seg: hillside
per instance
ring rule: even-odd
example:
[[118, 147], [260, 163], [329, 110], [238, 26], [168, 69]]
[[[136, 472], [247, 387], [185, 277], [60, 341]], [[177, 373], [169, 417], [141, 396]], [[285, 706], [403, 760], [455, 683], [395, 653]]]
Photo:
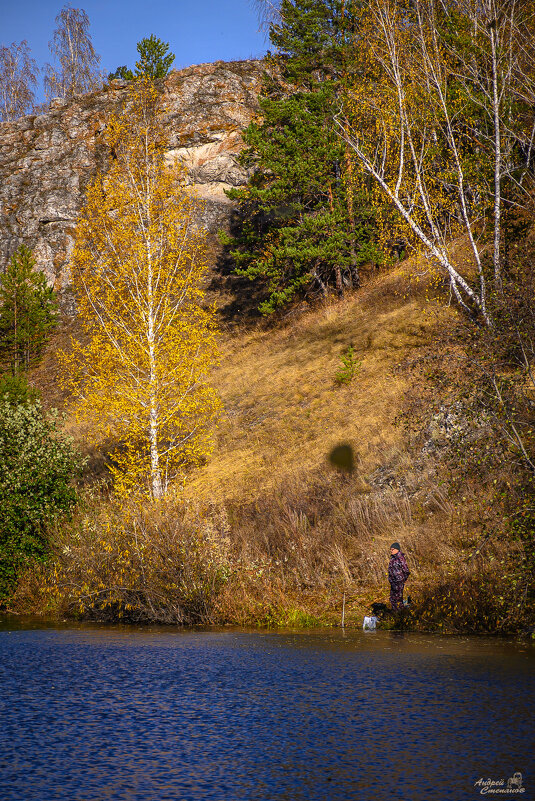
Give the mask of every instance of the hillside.
[[[62, 319], [40, 365], [29, 375], [46, 408], [66, 411], [65, 430], [87, 458], [74, 518], [40, 526], [44, 557], [24, 573], [11, 603], [13, 610], [136, 622], [275, 624], [339, 623], [344, 604], [348, 621], [359, 624], [371, 601], [388, 598], [387, 564], [391, 541], [401, 541], [410, 569], [411, 612], [394, 624], [462, 631], [521, 631], [533, 623], [533, 460], [533, 257], [535, 246], [530, 190], [520, 213], [509, 198], [502, 239], [482, 234], [475, 251], [470, 229], [450, 228], [439, 253], [433, 244], [414, 261], [391, 262], [420, 248], [387, 228], [379, 235], [381, 208], [339, 179], [340, 141], [335, 138], [330, 158], [320, 158], [307, 213], [297, 211], [292, 194], [303, 195], [306, 141], [279, 163], [281, 185], [271, 198], [265, 187], [278, 180], [269, 162], [263, 165], [244, 149], [265, 124], [244, 127], [257, 116], [261, 64], [252, 61], [198, 66], [175, 72], [157, 84], [163, 101], [155, 127], [162, 133], [159, 167], [177, 156], [186, 166], [187, 181], [204, 200], [201, 222], [209, 232], [204, 302], [218, 309], [220, 361], [209, 377], [221, 399], [222, 412], [212, 448], [184, 455], [184, 443], [204, 429], [199, 410], [186, 434], [162, 434], [162, 468], [149, 445], [159, 482], [150, 494], [136, 472], [130, 496], [111, 489], [108, 455], [120, 462], [123, 453], [147, 456], [147, 428], [127, 442], [148, 408], [155, 416], [165, 403], [156, 397], [151, 362], [149, 402], [116, 413], [109, 428], [103, 426], [112, 399], [140, 398], [137, 390], [99, 388], [88, 404], [94, 413], [90, 431], [76, 421], [62, 385], [57, 354], [77, 331], [69, 268], [74, 229], [89, 179], [121, 158], [106, 131], [109, 115], [124, 105], [131, 116], [135, 106], [124, 83], [112, 81], [100, 91], [65, 104], [53, 102], [48, 114], [23, 118], [0, 129], [2, 223], [0, 238], [6, 254], [26, 242], [62, 299]], [[197, 392], [198, 380], [180, 391], [167, 358], [182, 351], [174, 345], [160, 369], [171, 403]], [[353, 200], [359, 197], [365, 222], [371, 209], [378, 212], [376, 232], [363, 225], [364, 247], [358, 254]], [[353, 467], [349, 472], [332, 466], [328, 457], [339, 444], [351, 448]], [[271, 319], [260, 318], [257, 303], [273, 290], [281, 302]], [[294, 269], [306, 270], [298, 294], [280, 292]], [[284, 141], [297, 110], [291, 107], [279, 132]], [[181, 291], [165, 289], [161, 309], [172, 296], [182, 303]], [[240, 230], [245, 231], [243, 242], [215, 232]], [[180, 429], [188, 412], [166, 414]], [[321, 170], [335, 165], [329, 192]], [[264, 132], [269, 155], [272, 137], [268, 116]], [[113, 381], [122, 369], [106, 366], [105, 375]], [[342, 193], [339, 218], [332, 188]], [[211, 334], [194, 347], [196, 359]], [[178, 369], [192, 375], [182, 355]], [[115, 284], [109, 298], [123, 297]], [[113, 229], [118, 204], [109, 212]], [[443, 212], [455, 215], [447, 198]], [[239, 266], [252, 260], [253, 272]], [[159, 235], [163, 247], [173, 238]]]
[[[392, 272], [371, 279], [363, 290], [340, 302], [332, 301], [324, 306], [303, 312], [274, 328], [262, 325], [221, 336], [221, 364], [212, 378], [223, 400], [224, 410], [214, 453], [208, 464], [194, 475], [186, 490], [190, 494], [218, 500], [226, 498], [247, 499], [283, 484], [297, 472], [313, 472], [325, 468], [328, 453], [339, 442], [350, 442], [356, 453], [360, 480], [402, 448], [402, 433], [394, 423], [402, 408], [406, 379], [394, 369], [401, 360], [431, 344], [440, 324], [445, 324], [451, 313], [437, 306], [426, 303], [425, 289], [410, 286], [407, 270], [402, 266]], [[342, 367], [341, 357], [352, 344], [360, 366], [350, 384], [338, 384], [335, 376]]]
[[[342, 595], [346, 593], [346, 622], [359, 625], [372, 600], [388, 601], [387, 568], [390, 542], [400, 540], [412, 573], [406, 591], [419, 603], [428, 604], [428, 598], [453, 572], [469, 580], [482, 565], [469, 557], [482, 536], [476, 508], [484, 501], [486, 490], [479, 486], [471, 508], [448, 483], [442, 460], [445, 439], [441, 421], [430, 407], [416, 423], [422, 434], [417, 447], [410, 447], [401, 416], [408, 411], [410, 398], [425, 398], [429, 391], [425, 377], [417, 378], [407, 365], [436, 356], [459, 315], [445, 305], [430, 284], [412, 279], [410, 261], [387, 272], [369, 275], [363, 288], [345, 299], [296, 312], [274, 326], [263, 322], [223, 327], [220, 336], [221, 361], [212, 378], [224, 404], [214, 450], [206, 464], [191, 474], [181, 494], [190, 510], [209, 522], [235, 571], [233, 580], [223, 590], [210, 617], [214, 622], [273, 623], [340, 622]], [[57, 336], [44, 363], [32, 376], [49, 405], [64, 404], [55, 379], [55, 349], [66, 342], [67, 331]], [[328, 464], [328, 454], [339, 443], [350, 443], [355, 456], [355, 472], [346, 474]], [[352, 344], [358, 365], [352, 380], [346, 384], [335, 381], [342, 366], [341, 356]], [[511, 549], [502, 542], [489, 543], [485, 557], [507, 556]], [[89, 469], [94, 476], [103, 476], [103, 461], [94, 454]], [[20, 610], [33, 606], [26, 589], [21, 593]], [[163, 522], [178, 513], [173, 503], [163, 513]], [[80, 438], [76, 423], [67, 419], [67, 429]], [[451, 625], [463, 628], [458, 618]]]

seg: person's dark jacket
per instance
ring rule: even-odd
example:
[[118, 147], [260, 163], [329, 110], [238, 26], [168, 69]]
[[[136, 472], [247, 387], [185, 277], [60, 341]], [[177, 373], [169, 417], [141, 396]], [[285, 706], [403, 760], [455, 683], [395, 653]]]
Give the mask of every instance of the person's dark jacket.
[[401, 551], [390, 556], [388, 571], [388, 577], [390, 584], [403, 584], [407, 579], [410, 573], [405, 557]]

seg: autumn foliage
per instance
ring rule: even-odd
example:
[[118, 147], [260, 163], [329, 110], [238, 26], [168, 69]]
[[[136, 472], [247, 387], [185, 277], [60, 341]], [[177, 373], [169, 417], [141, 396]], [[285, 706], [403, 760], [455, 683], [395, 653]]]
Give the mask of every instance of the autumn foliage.
[[159, 499], [190, 464], [202, 461], [211, 450], [210, 430], [219, 410], [218, 398], [206, 379], [217, 358], [214, 310], [203, 306], [202, 278], [206, 268], [205, 233], [196, 223], [199, 202], [185, 186], [181, 168], [165, 163], [163, 145], [155, 114], [158, 95], [149, 81], [135, 83], [128, 107], [109, 123], [105, 140], [113, 159], [107, 173], [98, 175], [89, 187], [77, 231], [72, 261], [72, 277], [83, 336], [62, 359], [66, 384], [74, 395], [78, 417], [91, 422], [92, 430], [104, 440], [112, 441], [110, 467], [118, 491], [146, 490]]

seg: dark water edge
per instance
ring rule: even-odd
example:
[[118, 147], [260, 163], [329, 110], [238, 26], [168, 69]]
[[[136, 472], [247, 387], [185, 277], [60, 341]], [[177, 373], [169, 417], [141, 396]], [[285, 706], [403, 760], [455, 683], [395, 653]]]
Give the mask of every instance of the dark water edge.
[[533, 720], [535, 716], [535, 643], [499, 637], [431, 635], [381, 631], [369, 635], [355, 629], [259, 630], [88, 625], [6, 617], [0, 619], [0, 798], [10, 801], [198, 800], [203, 799], [247, 800], [360, 799], [364, 801], [479, 798], [478, 779], [504, 781], [521, 772], [523, 799], [535, 799]]

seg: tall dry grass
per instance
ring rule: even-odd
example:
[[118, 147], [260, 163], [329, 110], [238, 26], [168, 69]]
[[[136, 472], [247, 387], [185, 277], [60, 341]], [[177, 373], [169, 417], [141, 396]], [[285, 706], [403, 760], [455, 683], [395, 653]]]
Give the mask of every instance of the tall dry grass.
[[103, 503], [98, 499], [86, 498], [74, 520], [57, 528], [52, 539], [53, 559], [45, 578], [49, 597], [54, 597], [58, 613], [92, 620], [146, 623], [189, 624], [214, 622], [212, 612], [213, 600], [230, 575], [229, 543], [226, 519], [222, 510], [212, 510], [209, 514], [191, 505], [170, 499], [158, 504], [136, 500], [114, 500]]
[[[223, 335], [221, 366], [213, 373], [213, 381], [222, 398], [224, 411], [218, 432], [216, 448], [208, 464], [191, 475], [186, 491], [189, 497], [223, 501], [232, 498], [243, 500], [255, 498], [260, 492], [274, 487], [280, 478], [302, 470], [314, 472], [324, 464], [327, 454], [340, 441], [350, 442], [356, 452], [360, 472], [369, 472], [378, 466], [377, 453], [402, 447], [402, 433], [394, 424], [408, 387], [405, 377], [393, 369], [403, 358], [429, 345], [439, 325], [452, 314], [446, 309], [426, 302], [425, 289], [421, 286], [408, 287], [402, 268], [375, 278], [358, 293], [342, 301], [327, 303], [271, 328], [260, 326], [240, 332], [231, 329]], [[361, 367], [351, 383], [341, 386], [336, 380], [342, 356], [351, 344]]]
[[[182, 623], [295, 624], [339, 622], [344, 592], [346, 597], [346, 621], [360, 624], [371, 600], [388, 601], [387, 566], [391, 541], [400, 540], [412, 573], [406, 587], [428, 626], [436, 626], [455, 588], [468, 587], [473, 595], [478, 579], [513, 554], [509, 545], [497, 536], [486, 540], [480, 557], [470, 555], [482, 537], [481, 508], [485, 506], [485, 489], [465, 487], [461, 496], [452, 498], [439, 449], [408, 448], [407, 432], [396, 421], [411, 396], [421, 399], [418, 412], [425, 419], [425, 369], [442, 335], [450, 326], [455, 312], [431, 301], [435, 290], [427, 280], [409, 281], [404, 267], [374, 277], [354, 296], [313, 309], [269, 327], [228, 328], [221, 337], [222, 361], [213, 378], [225, 406], [213, 456], [205, 466], [192, 472], [182, 495], [160, 506], [134, 505], [126, 513], [111, 501], [91, 501], [76, 523], [55, 532], [55, 563], [46, 578], [49, 600], [59, 612], [101, 619]], [[340, 441], [353, 445], [356, 471], [349, 476], [333, 471], [326, 456]], [[350, 384], [341, 386], [336, 380], [341, 356], [351, 344], [361, 367]], [[29, 608], [36, 589], [30, 577], [19, 593], [19, 610]], [[462, 615], [448, 615], [454, 630], [462, 630]], [[490, 594], [483, 594], [490, 620], [496, 620], [498, 612], [490, 610]], [[485, 529], [499, 531], [499, 522], [486, 517]], [[399, 367], [408, 363], [422, 363], [420, 373]], [[95, 472], [101, 476], [104, 465], [95, 458]]]

